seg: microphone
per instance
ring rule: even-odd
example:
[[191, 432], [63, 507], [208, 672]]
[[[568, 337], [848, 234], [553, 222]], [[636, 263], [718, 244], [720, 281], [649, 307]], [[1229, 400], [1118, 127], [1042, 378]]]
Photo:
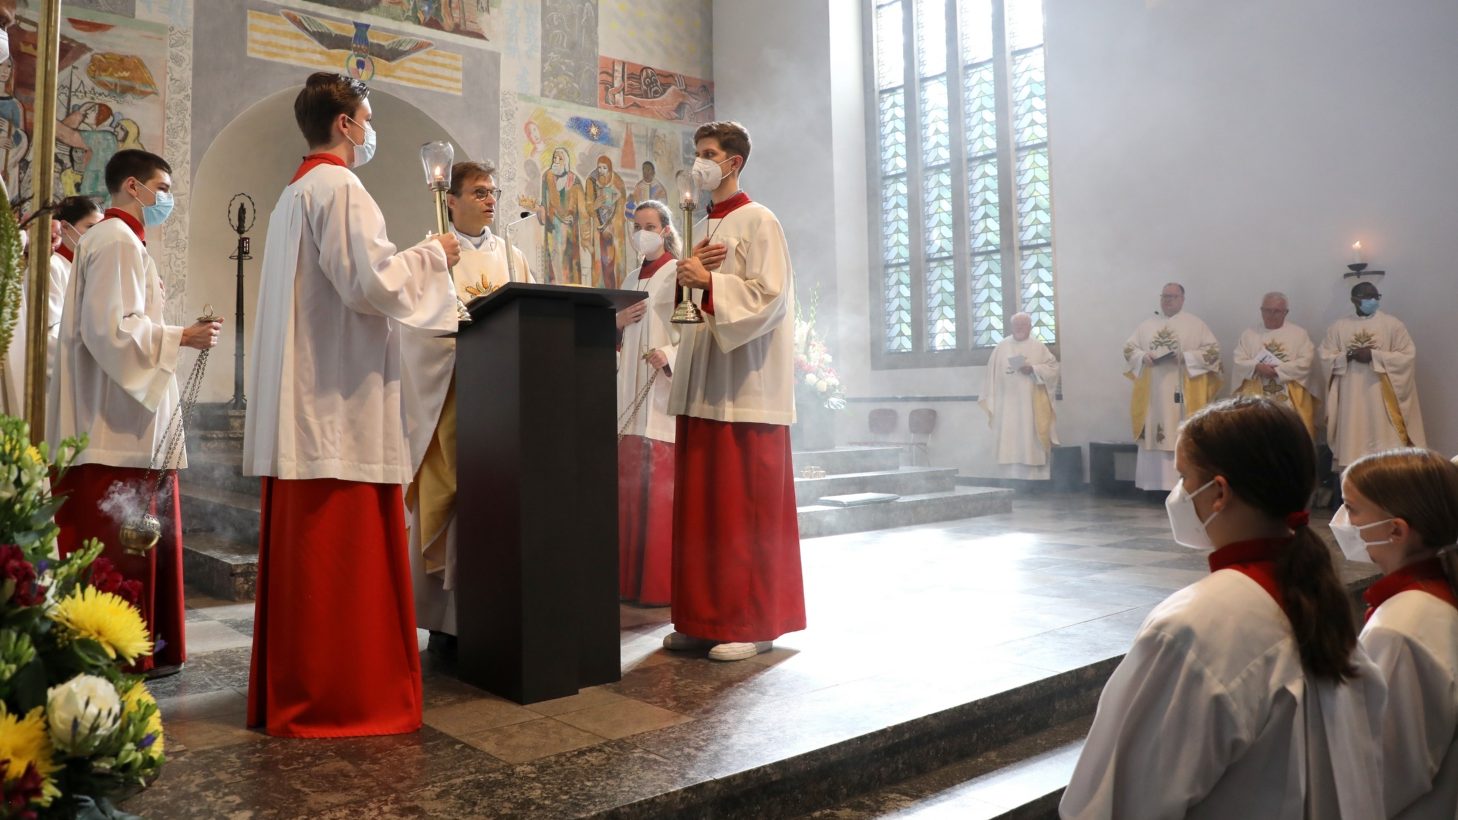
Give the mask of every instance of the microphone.
[[534, 216], [533, 212], [527, 211], [521, 211], [518, 218], [510, 223], [505, 227], [510, 228], [521, 222]]

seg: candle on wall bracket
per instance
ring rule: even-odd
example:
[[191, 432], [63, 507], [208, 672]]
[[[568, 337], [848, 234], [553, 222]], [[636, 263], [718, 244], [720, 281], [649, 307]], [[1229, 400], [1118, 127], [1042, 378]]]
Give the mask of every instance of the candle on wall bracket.
[[1358, 279], [1382, 277], [1386, 275], [1384, 270], [1369, 269], [1369, 265], [1365, 258], [1362, 242], [1358, 240], [1351, 245], [1353, 261], [1347, 265], [1348, 271], [1343, 276], [1348, 279], [1354, 278]]

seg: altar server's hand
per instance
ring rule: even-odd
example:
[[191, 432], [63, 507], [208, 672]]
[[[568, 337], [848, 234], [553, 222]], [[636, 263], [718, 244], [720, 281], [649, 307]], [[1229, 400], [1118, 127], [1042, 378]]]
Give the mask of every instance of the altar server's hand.
[[691, 257], [678, 263], [676, 270], [678, 284], [684, 287], [702, 289], [707, 289], [711, 281], [711, 275], [699, 258]]
[[212, 348], [218, 343], [220, 332], [222, 328], [222, 320], [214, 322], [200, 321], [184, 329], [182, 334], [181, 345], [201, 350], [206, 350]]
[[1153, 366], [1156, 361], [1152, 354], [1146, 353], [1144, 356], [1144, 366], [1146, 367]]
[[646, 356], [646, 360], [651, 367], [662, 370], [668, 367], [668, 360], [666, 355], [660, 350], [654, 349]]
[[723, 243], [710, 244], [707, 238], [698, 243], [695, 247], [693, 257], [699, 260], [706, 270], [713, 271], [718, 269], [727, 255], [727, 246]]
[[1019, 368], [1019, 372], [1025, 375], [1031, 375], [1033, 372], [1033, 367], [1028, 364], [1024, 364]]
[[460, 262], [460, 243], [456, 236], [452, 233], [438, 234], [432, 238], [440, 244], [446, 255], [448, 264], [453, 267]]
[[630, 325], [640, 322], [646, 313], [647, 307], [646, 301], [640, 301], [622, 310], [617, 312], [617, 326], [620, 330]]
[[1350, 358], [1360, 363], [1370, 364], [1372, 360], [1372, 348], [1364, 347], [1360, 347], [1350, 352]]

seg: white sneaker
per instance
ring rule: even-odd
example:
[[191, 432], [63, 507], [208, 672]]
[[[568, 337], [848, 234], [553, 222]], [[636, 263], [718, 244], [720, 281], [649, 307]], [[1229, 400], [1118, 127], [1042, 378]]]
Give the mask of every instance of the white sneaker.
[[773, 645], [769, 640], [764, 642], [743, 642], [721, 643], [711, 649], [708, 656], [711, 660], [728, 662], [744, 660], [771, 650]]
[[714, 646], [715, 642], [710, 640], [697, 638], [680, 632], [674, 631], [664, 637], [663, 642], [664, 649], [675, 651], [690, 651], [704, 649]]

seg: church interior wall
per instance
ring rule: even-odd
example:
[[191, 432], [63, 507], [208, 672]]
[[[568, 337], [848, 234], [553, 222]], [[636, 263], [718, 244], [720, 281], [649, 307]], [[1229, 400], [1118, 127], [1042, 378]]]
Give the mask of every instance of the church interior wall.
[[[245, 310], [251, 313], [269, 213], [305, 149], [291, 118], [292, 93], [312, 70], [352, 72], [371, 83], [379, 128], [379, 157], [359, 173], [379, 201], [396, 244], [414, 244], [432, 222], [432, 204], [417, 161], [419, 143], [431, 138], [452, 140], [459, 158], [496, 161], [504, 216], [535, 205], [555, 147], [571, 149], [573, 184], [586, 192], [589, 178], [605, 156], [613, 172], [577, 202], [583, 221], [605, 229], [567, 246], [547, 248], [543, 221], [529, 220], [513, 234], [540, 278], [542, 269], [621, 272], [636, 261], [623, 239], [643, 182], [642, 162], [656, 162], [660, 185], [692, 162], [692, 130], [714, 114], [711, 0], [458, 0], [430, 5], [391, 0], [204, 0], [70, 0], [63, 32], [75, 55], [67, 75], [76, 89], [64, 114], [79, 118], [76, 139], [108, 137], [89, 164], [100, 168], [124, 140], [161, 153], [172, 163], [179, 207], [165, 228], [149, 239], [168, 288], [170, 321], [190, 321], [207, 303], [230, 320], [234, 314], [235, 234], [229, 229], [227, 203], [234, 193], [248, 192], [261, 212], [251, 232], [253, 258], [246, 271]], [[232, 396], [233, 333], [229, 329], [216, 347], [200, 399], [219, 402]], [[22, 152], [12, 151], [7, 174], [27, 164], [30, 101], [18, 98]], [[58, 180], [58, 192], [81, 186], [84, 167]], [[34, 12], [21, 2], [21, 28], [34, 32]], [[23, 64], [9, 89], [30, 83]], [[526, 139], [526, 121], [535, 118], [536, 143]], [[65, 153], [58, 175], [72, 168]]]
[[[1047, 74], [1063, 393], [1055, 407], [1064, 444], [1131, 439], [1121, 347], [1136, 324], [1157, 309], [1160, 285], [1174, 279], [1188, 286], [1187, 309], [1205, 319], [1222, 343], [1227, 371], [1238, 334], [1259, 322], [1258, 302], [1265, 291], [1284, 290], [1291, 299], [1290, 321], [1306, 327], [1319, 345], [1328, 323], [1348, 312], [1350, 245], [1360, 239], [1374, 269], [1385, 269], [1383, 309], [1406, 322], [1418, 348], [1418, 381], [1430, 446], [1450, 454], [1458, 450], [1458, 363], [1447, 353], [1458, 346], [1458, 326], [1447, 317], [1458, 293], [1450, 264], [1458, 255], [1458, 233], [1451, 229], [1450, 179], [1458, 178], [1458, 157], [1450, 148], [1458, 111], [1444, 102], [1458, 59], [1442, 34], [1458, 25], [1458, 5], [1440, 3], [1407, 4], [1400, 10], [1359, 0], [1219, 3], [1046, 0]], [[865, 230], [876, 218], [872, 202], [868, 220], [786, 227], [798, 270], [826, 247], [834, 251], [837, 300], [827, 311], [840, 320], [834, 353], [852, 403], [836, 419], [839, 443], [866, 438], [866, 413], [879, 405], [903, 411], [924, 406], [940, 411], [930, 453], [933, 464], [958, 467], [964, 475], [996, 475], [986, 417], [970, 398], [981, 390], [981, 367], [874, 370], [868, 352], [880, 333], [871, 323]], [[829, 193], [839, 207], [864, 194], [864, 156], [865, 120], [844, 113], [861, 103], [833, 95], [829, 150], [836, 176]], [[812, 87], [819, 76], [841, 90], [845, 76], [862, 76], [858, 18], [853, 31], [842, 31], [829, 54], [810, 45], [786, 69]], [[802, 152], [760, 150], [746, 188], [773, 192], [828, 188]], [[725, 112], [754, 125], [783, 114], [779, 103], [760, 94], [765, 76], [722, 68], [715, 73]], [[729, 8], [715, 7], [717, 60], [757, 64], [755, 31], [728, 26]], [[753, 9], [764, 31], [784, 31], [810, 12], [765, 3]], [[828, 0], [842, 25], [857, 3]], [[938, 401], [888, 402], [894, 396], [952, 397]], [[783, 216], [787, 207], [768, 193], [761, 198]], [[796, 125], [807, 133], [820, 121], [802, 115]]]

